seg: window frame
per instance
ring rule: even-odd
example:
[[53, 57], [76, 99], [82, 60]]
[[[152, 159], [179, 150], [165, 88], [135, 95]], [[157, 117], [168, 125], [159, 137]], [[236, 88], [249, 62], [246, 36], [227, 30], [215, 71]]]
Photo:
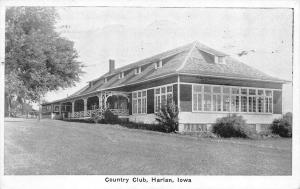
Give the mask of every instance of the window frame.
[[[172, 102], [171, 103], [175, 102], [174, 101], [173, 97], [174, 97], [173, 93], [174, 89], [173, 88], [173, 84], [167, 84], [169, 85], [164, 85], [156, 87], [154, 87], [154, 113], [158, 113], [160, 110], [162, 106], [162, 96], [165, 96], [165, 103], [166, 101], [165, 105], [167, 105], [169, 103], [168, 100], [168, 95], [171, 95]], [[171, 87], [172, 90], [170, 91], [168, 91], [168, 87]], [[165, 92], [163, 93], [162, 94], [162, 90], [164, 87]], [[157, 91], [159, 88], [159, 93], [157, 93]], [[159, 99], [159, 102], [156, 100]]]
[[[147, 114], [147, 89], [142, 89], [144, 90], [133, 91], [132, 94], [132, 115], [138, 115]], [[139, 99], [140, 101], [140, 107], [139, 104]], [[145, 103], [145, 104], [143, 103], [144, 101]], [[136, 107], [133, 106], [137, 105], [136, 106]], [[141, 94], [140, 96], [138, 95]], [[145, 96], [144, 94], [145, 92]], [[135, 100], [135, 104], [134, 102]], [[139, 111], [140, 109], [140, 113]]]
[[[271, 109], [271, 112], [266, 111], [266, 99], [268, 98], [271, 103], [270, 104], [273, 102], [273, 92], [274, 90], [278, 90], [280, 89], [262, 88], [251, 87], [237, 86], [220, 85], [202, 84], [194, 84], [196, 83], [190, 85], [192, 85], [192, 112], [217, 113], [225, 113], [258, 114], [273, 114], [274, 108], [272, 103], [272, 105], [268, 105], [268, 108]], [[208, 92], [204, 92], [204, 86], [210, 86], [211, 88], [211, 107], [210, 111], [204, 110], [204, 95], [209, 93]], [[221, 111], [214, 111], [213, 103], [213, 96], [215, 95], [219, 95], [220, 94], [221, 96]], [[249, 109], [249, 97], [254, 98], [255, 98], [255, 111], [250, 112]], [[224, 111], [224, 96], [229, 96], [229, 111]], [[259, 113], [258, 100], [261, 96], [263, 99], [263, 111]], [[196, 105], [198, 106], [198, 94], [202, 94], [202, 106], [200, 111], [198, 107], [193, 107]], [[234, 109], [235, 111], [232, 111], [232, 108], [233, 96], [235, 100], [237, 96], [239, 100], [239, 102], [238, 106], [234, 102], [235, 107]], [[242, 97], [246, 97], [246, 111], [242, 111]], [[215, 94], [213, 91], [213, 87], [217, 87], [217, 86], [221, 87], [221, 93], [217, 93]], [[197, 86], [202, 86], [202, 91], [200, 92], [195, 92], [194, 89]], [[223, 91], [225, 87], [229, 87], [229, 93], [224, 93], [224, 91]], [[255, 95], [251, 95], [250, 96], [249, 91], [254, 89], [255, 91]], [[238, 94], [234, 94], [232, 90], [236, 89], [240, 90]], [[262, 90], [264, 94], [260, 95], [258, 94], [258, 90]], [[246, 94], [242, 94], [242, 89], [246, 89], [247, 93]], [[266, 96], [266, 91], [270, 91], [271, 96]], [[195, 102], [195, 94], [197, 97], [197, 102]], [[238, 107], [238, 111], [235, 110]]]

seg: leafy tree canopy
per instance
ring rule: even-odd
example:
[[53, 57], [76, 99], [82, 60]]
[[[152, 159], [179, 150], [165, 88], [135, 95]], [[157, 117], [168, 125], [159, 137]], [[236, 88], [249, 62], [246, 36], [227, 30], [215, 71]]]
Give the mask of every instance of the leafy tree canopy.
[[6, 39], [5, 56], [5, 94], [10, 98], [22, 98], [34, 102], [39, 102], [42, 96], [49, 91], [58, 90], [58, 89], [73, 86], [79, 81], [79, 77], [82, 72], [81, 67], [81, 63], [77, 61], [78, 55], [74, 47], [73, 42], [65, 38], [61, 37], [55, 29], [56, 20], [58, 19], [58, 15], [54, 8], [32, 7], [11, 7], [6, 10], [6, 26], [5, 35]]

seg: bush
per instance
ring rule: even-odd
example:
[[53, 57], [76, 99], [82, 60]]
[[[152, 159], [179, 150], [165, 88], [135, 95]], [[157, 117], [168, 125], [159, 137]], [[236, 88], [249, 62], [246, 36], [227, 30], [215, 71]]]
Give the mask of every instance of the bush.
[[274, 119], [271, 126], [271, 130], [273, 134], [276, 134], [282, 137], [292, 137], [292, 113], [289, 112], [289, 113], [284, 114], [282, 118], [278, 119]]
[[150, 130], [152, 131], [165, 132], [165, 128], [160, 125], [156, 124], [146, 124], [142, 123], [128, 122], [121, 122], [120, 125], [128, 128], [137, 129]]
[[90, 119], [91, 119], [91, 121], [95, 123], [99, 123], [103, 122], [103, 116], [97, 115], [98, 114], [93, 114]]
[[63, 116], [58, 114], [56, 115], [55, 115], [53, 119], [58, 120], [63, 120]]
[[178, 110], [177, 106], [173, 103], [170, 103], [163, 107], [159, 113], [156, 113], [156, 117], [157, 116], [156, 120], [159, 124], [161, 126], [164, 128], [165, 132], [169, 133], [170, 132], [174, 132], [177, 130], [178, 126]]
[[113, 124], [119, 123], [119, 121], [118, 116], [113, 114], [109, 109], [108, 109], [104, 111], [103, 115], [104, 123]]
[[229, 115], [225, 117], [217, 119], [216, 123], [213, 125], [212, 132], [221, 137], [227, 138], [231, 137], [250, 138], [250, 137], [252, 134], [250, 130], [247, 126], [246, 122], [243, 118], [242, 116], [238, 116], [235, 114], [231, 115]]

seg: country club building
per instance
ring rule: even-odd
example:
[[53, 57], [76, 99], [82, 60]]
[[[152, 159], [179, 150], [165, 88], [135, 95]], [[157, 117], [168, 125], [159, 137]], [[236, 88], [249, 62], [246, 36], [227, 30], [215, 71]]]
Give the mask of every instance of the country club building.
[[86, 86], [77, 92], [66, 98], [49, 103], [43, 104], [43, 115], [47, 117], [54, 114], [63, 115], [64, 119], [84, 119], [89, 118], [94, 114], [98, 114], [107, 108], [120, 117], [127, 118], [132, 122], [155, 123], [155, 113], [159, 111], [162, 106], [169, 102], [174, 102], [179, 108], [179, 131], [193, 132], [208, 130], [211, 124], [215, 123], [216, 119], [234, 113], [242, 115], [250, 127], [257, 130], [258, 132], [268, 126], [274, 118], [280, 117], [282, 113], [282, 87], [285, 81], [272, 77], [237, 60], [222, 52], [217, 51], [198, 42], [193, 43], [153, 56], [119, 68], [115, 68], [115, 62], [109, 59], [109, 71], [105, 74], [98, 78], [89, 82]]

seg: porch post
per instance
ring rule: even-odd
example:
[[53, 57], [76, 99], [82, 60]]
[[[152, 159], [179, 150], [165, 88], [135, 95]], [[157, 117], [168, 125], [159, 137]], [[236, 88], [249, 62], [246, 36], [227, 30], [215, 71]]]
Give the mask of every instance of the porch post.
[[87, 98], [82, 99], [84, 100], [84, 116], [88, 115], [87, 114]]
[[70, 103], [72, 103], [72, 111], [71, 116], [74, 117], [74, 113], [75, 105], [75, 100], [74, 100]]
[[61, 115], [62, 104], [60, 102], [59, 107], [59, 115]]
[[107, 100], [108, 96], [107, 98], [108, 95], [105, 91], [104, 96], [103, 101], [104, 99], [103, 104], [104, 102], [104, 109], [108, 108], [107, 107]]
[[98, 109], [102, 109], [102, 94], [101, 92], [98, 96], [99, 103], [98, 106], [99, 106]]

